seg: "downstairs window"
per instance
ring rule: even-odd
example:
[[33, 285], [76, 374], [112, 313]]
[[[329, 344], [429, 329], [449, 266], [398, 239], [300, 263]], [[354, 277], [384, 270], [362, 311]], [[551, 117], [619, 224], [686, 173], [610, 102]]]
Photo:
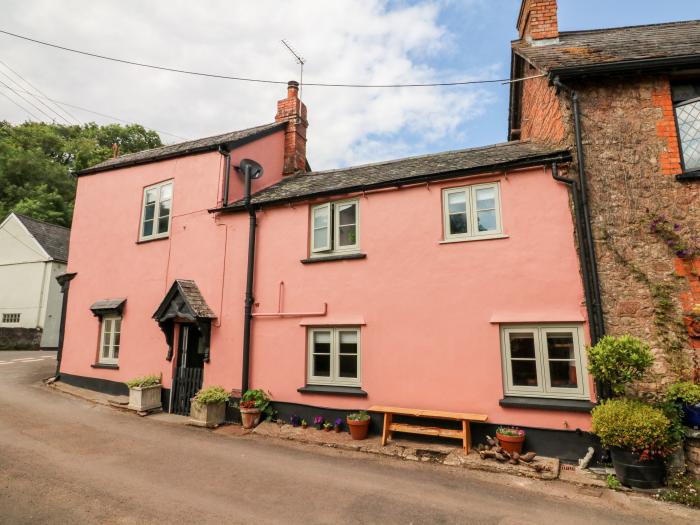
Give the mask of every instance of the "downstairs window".
[[307, 383], [313, 385], [360, 386], [360, 330], [356, 328], [315, 328], [308, 331], [308, 360]]

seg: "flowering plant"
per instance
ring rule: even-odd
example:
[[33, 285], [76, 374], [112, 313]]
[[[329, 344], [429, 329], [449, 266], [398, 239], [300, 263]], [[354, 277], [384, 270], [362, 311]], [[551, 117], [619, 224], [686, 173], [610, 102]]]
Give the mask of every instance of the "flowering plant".
[[512, 427], [497, 427], [496, 433], [504, 436], [513, 437], [523, 437], [526, 435], [524, 430]]
[[698, 251], [687, 244], [681, 237], [678, 232], [682, 229], [680, 224], [672, 224], [669, 220], [662, 216], [658, 215], [651, 215], [650, 232], [658, 235], [664, 240], [667, 245], [675, 254], [678, 258], [690, 258]]
[[290, 418], [290, 423], [291, 423], [293, 427], [297, 427], [300, 425], [301, 421], [301, 419], [296, 415], [292, 415]]
[[247, 409], [251, 409], [256, 408], [256, 402], [253, 400], [249, 400], [245, 401], [240, 401], [239, 403], [239, 407], [242, 408]]
[[343, 419], [339, 417], [335, 419], [334, 424], [336, 426], [341, 426], [343, 422]]
[[316, 426], [317, 429], [321, 430], [322, 427], [325, 421], [323, 416], [319, 415], [315, 417], [313, 422], [314, 426]]

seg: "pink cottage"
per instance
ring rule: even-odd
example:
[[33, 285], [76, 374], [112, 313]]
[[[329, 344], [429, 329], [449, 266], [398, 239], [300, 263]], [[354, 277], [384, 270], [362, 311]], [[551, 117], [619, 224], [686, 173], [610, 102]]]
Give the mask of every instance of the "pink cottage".
[[[68, 273], [62, 280], [67, 300], [60, 364], [61, 381], [113, 393], [125, 393], [124, 381], [143, 374], [162, 373], [164, 409], [178, 413], [187, 413], [190, 396], [201, 386], [220, 385], [228, 389], [262, 388], [270, 391], [281, 418], [343, 415], [350, 410], [385, 405], [487, 414], [489, 422], [471, 427], [476, 442], [500, 424], [526, 428], [530, 446], [542, 453], [572, 459], [584, 454], [592, 439], [588, 433], [594, 388], [586, 370], [587, 314], [568, 186], [557, 173], [571, 161], [568, 150], [519, 141], [321, 172], [310, 171], [306, 158], [306, 108], [298, 98], [297, 82], [289, 82], [288, 97], [279, 102], [275, 123], [111, 159], [79, 173]], [[245, 201], [244, 171], [253, 176], [250, 202]]]

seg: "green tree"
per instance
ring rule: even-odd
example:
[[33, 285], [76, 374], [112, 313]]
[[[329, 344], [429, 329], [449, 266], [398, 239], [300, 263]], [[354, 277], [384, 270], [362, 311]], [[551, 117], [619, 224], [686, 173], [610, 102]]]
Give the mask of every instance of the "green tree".
[[75, 173], [112, 157], [112, 143], [120, 144], [120, 154], [131, 153], [162, 146], [160, 135], [135, 124], [126, 126], [115, 124], [102, 126], [92, 123], [70, 126], [55, 124], [28, 122], [16, 125], [0, 120], [0, 220], [13, 211], [66, 226], [70, 226], [75, 195]]

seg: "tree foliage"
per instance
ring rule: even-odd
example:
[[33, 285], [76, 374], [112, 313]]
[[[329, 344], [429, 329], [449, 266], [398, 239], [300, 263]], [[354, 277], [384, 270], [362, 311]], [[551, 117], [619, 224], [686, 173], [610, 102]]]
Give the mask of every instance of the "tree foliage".
[[112, 144], [119, 144], [121, 155], [161, 146], [162, 142], [158, 134], [135, 124], [126, 126], [115, 124], [101, 126], [94, 123], [70, 126], [57, 124], [26, 122], [17, 126], [0, 120], [0, 220], [13, 211], [65, 226], [71, 225], [76, 183], [74, 176], [76, 172], [112, 157]]

